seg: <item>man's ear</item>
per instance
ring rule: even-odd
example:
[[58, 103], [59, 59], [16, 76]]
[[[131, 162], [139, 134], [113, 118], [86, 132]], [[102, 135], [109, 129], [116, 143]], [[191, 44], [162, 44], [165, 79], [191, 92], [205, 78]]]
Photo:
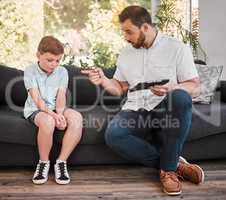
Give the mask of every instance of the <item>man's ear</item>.
[[147, 23], [143, 23], [141, 27], [141, 31], [142, 30], [145, 32], [147, 32], [149, 28], [149, 25]]

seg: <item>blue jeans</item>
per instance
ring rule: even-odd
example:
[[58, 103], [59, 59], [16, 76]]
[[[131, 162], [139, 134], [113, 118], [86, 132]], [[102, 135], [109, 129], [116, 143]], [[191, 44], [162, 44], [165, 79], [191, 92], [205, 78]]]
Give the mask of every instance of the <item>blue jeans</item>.
[[178, 161], [181, 153], [184, 142], [188, 134], [191, 125], [192, 115], [192, 102], [191, 97], [185, 90], [174, 90], [168, 94], [164, 100], [154, 109], [152, 111], [140, 110], [137, 111], [125, 110], [120, 111], [112, 120], [108, 125], [105, 135], [105, 138], [107, 145], [124, 158], [143, 164], [150, 167], [159, 168], [165, 171], [176, 171]]

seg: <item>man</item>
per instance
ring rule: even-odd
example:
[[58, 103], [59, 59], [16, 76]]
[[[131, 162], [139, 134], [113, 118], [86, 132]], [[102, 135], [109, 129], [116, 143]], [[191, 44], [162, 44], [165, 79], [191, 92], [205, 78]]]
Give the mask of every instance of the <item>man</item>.
[[[199, 166], [188, 163], [184, 158], [180, 157], [182, 147], [189, 131], [191, 125], [192, 111], [192, 102], [191, 97], [199, 95], [200, 89], [200, 84], [198, 76], [189, 47], [173, 38], [164, 35], [158, 32], [153, 26], [151, 18], [148, 12], [144, 8], [137, 6], [129, 6], [123, 10], [119, 16], [119, 19], [125, 38], [131, 45], [123, 49], [117, 61], [117, 67], [113, 79], [108, 79], [100, 68], [89, 70], [84, 70], [83, 73], [88, 75], [90, 81], [96, 85], [101, 85], [113, 95], [121, 95], [128, 90], [127, 100], [122, 109], [113, 119], [108, 125], [105, 136], [106, 142], [113, 150], [125, 158], [131, 160], [136, 161], [150, 167], [154, 167], [160, 169], [160, 180], [162, 184], [163, 191], [169, 195], [179, 195], [181, 192], [181, 184], [178, 178], [186, 179], [194, 183], [198, 184], [204, 181], [204, 172]], [[169, 82], [163, 85], [156, 85], [146, 89], [136, 90], [131, 90], [134, 86], [141, 82], [161, 81], [163, 79], [169, 79]], [[149, 142], [145, 141], [147, 135], [151, 137]], [[137, 122], [132, 124], [131, 120]]]

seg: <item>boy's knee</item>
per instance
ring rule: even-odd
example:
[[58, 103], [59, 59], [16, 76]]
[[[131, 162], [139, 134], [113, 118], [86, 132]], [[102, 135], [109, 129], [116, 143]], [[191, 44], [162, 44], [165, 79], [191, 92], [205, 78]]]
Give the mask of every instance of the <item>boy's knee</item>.
[[55, 125], [56, 125], [55, 121], [53, 117], [51, 117], [47, 119], [46, 123], [46, 127], [51, 130], [54, 130], [55, 129]]
[[51, 116], [48, 114], [44, 113], [40, 113], [38, 121], [39, 121], [39, 127], [47, 129], [51, 129], [51, 130], [55, 128], [55, 119]]
[[70, 109], [69, 108], [66, 112], [65, 110], [64, 116], [68, 119], [73, 121], [80, 122], [83, 120], [83, 116], [81, 115], [82, 114], [74, 110]]

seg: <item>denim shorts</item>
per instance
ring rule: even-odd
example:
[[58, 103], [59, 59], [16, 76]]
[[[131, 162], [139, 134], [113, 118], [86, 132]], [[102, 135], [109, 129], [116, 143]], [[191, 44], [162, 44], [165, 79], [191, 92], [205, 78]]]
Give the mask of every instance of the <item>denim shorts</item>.
[[36, 111], [35, 111], [28, 117], [28, 121], [33, 124], [35, 125], [34, 119], [35, 121], [35, 116], [40, 112], [42, 111], [38, 110]]
[[[35, 116], [40, 112], [43, 112], [40, 110], [36, 110], [38, 111], [34, 111], [28, 118], [28, 121], [33, 124], [36, 125], [34, 121], [35, 120]], [[64, 111], [68, 108], [65, 108], [63, 112], [66, 112]], [[56, 110], [53, 110], [53, 112], [56, 112]]]

